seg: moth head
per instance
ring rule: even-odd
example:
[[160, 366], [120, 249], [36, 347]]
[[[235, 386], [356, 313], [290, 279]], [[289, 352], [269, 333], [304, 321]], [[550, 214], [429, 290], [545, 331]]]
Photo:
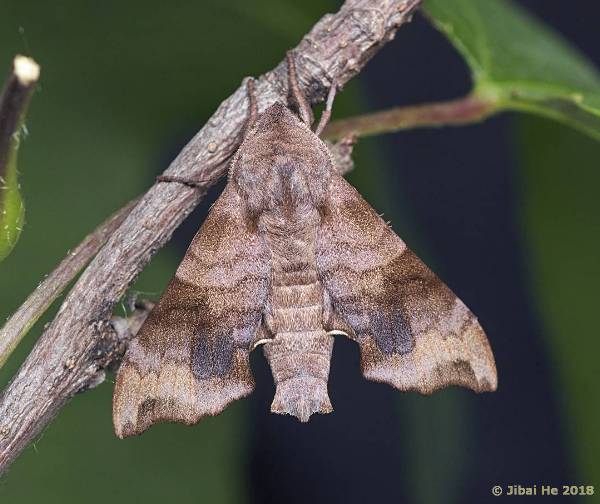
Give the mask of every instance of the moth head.
[[321, 208], [325, 205], [329, 182], [333, 171], [333, 165], [331, 156], [325, 144], [289, 109], [284, 104], [276, 103], [260, 115], [254, 127], [249, 131], [233, 161], [230, 170], [230, 179], [234, 184], [248, 211], [253, 217], [257, 217], [263, 212], [280, 208], [285, 208], [291, 211], [299, 210], [309, 207]]

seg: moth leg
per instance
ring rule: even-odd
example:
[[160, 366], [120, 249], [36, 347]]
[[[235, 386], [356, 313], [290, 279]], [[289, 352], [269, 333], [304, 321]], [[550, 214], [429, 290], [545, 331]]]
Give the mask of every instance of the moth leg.
[[300, 89], [298, 82], [295, 61], [294, 55], [293, 51], [288, 51], [286, 55], [288, 68], [288, 82], [289, 92], [291, 96], [296, 103], [301, 120], [310, 127], [312, 124], [314, 119], [311, 107]]
[[183, 184], [193, 188], [204, 188], [207, 186], [205, 181], [189, 179], [184, 177], [179, 176], [161, 175], [156, 177], [156, 182], [174, 182]]
[[250, 77], [246, 82], [246, 87], [249, 104], [248, 116], [242, 130], [241, 139], [244, 140], [247, 134], [255, 124], [258, 116], [258, 109], [256, 96], [255, 89], [255, 82], [254, 78]]
[[[254, 78], [250, 77], [246, 82], [246, 86], [249, 103], [249, 109], [248, 116], [242, 130], [241, 137], [242, 141], [256, 122], [258, 114], [257, 100], [256, 98]], [[195, 188], [205, 188], [207, 184], [203, 181], [185, 178], [185, 177], [165, 175], [156, 176], [156, 182], [174, 182], [183, 184]]]
[[338, 85], [336, 80], [334, 79], [331, 84], [326, 102], [326, 106], [325, 109], [321, 115], [320, 120], [314, 132], [316, 136], [320, 136], [323, 131], [328, 123], [331, 116], [332, 107], [333, 103], [337, 90]]

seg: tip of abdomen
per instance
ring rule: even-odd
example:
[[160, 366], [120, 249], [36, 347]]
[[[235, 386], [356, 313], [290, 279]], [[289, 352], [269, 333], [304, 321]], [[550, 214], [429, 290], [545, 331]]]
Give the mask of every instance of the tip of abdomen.
[[265, 344], [264, 351], [271, 368], [276, 388], [275, 396], [271, 408], [272, 413], [287, 414], [297, 417], [301, 422], [307, 422], [313, 413], [328, 413], [332, 411], [331, 403], [328, 395], [327, 388], [331, 354], [333, 346], [333, 337], [321, 330], [311, 332], [278, 334], [269, 344]]
[[275, 396], [271, 408], [272, 413], [287, 414], [297, 417], [301, 422], [307, 422], [313, 413], [329, 413], [333, 411], [327, 390], [327, 382], [319, 378], [308, 376], [301, 376], [288, 379], [284, 381], [277, 383]]

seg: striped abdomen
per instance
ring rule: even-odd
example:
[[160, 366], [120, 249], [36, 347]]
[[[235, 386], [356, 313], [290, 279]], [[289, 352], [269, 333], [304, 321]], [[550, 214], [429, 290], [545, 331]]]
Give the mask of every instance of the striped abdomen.
[[314, 245], [313, 232], [289, 237], [284, 251], [272, 246], [272, 287], [270, 309], [266, 319], [266, 325], [273, 338], [264, 347], [265, 354], [270, 364], [276, 386], [276, 392], [271, 408], [271, 412], [292, 414], [302, 421], [307, 421], [312, 414], [317, 412], [324, 413], [333, 411], [327, 392], [327, 386], [333, 342], [333, 336], [327, 334], [323, 327], [323, 291], [317, 276], [314, 255]]

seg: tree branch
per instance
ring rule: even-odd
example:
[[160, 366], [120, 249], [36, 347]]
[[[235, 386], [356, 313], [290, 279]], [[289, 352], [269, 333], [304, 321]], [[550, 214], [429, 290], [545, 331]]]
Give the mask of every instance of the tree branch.
[[405, 129], [411, 129], [422, 127], [458, 126], [481, 121], [494, 114], [497, 110], [496, 104], [473, 95], [469, 95], [452, 101], [428, 103], [414, 106], [400, 107], [331, 122], [325, 129], [323, 134], [326, 138], [335, 139], [351, 134], [361, 137], [393, 132]]
[[[153, 255], [165, 244], [174, 230], [202, 198], [208, 188], [225, 173], [228, 161], [238, 146], [238, 135], [244, 123], [248, 107], [245, 87], [241, 86], [231, 97], [224, 101], [208, 122], [182, 151], [166, 170], [165, 175], [191, 178], [201, 182], [200, 190], [173, 183], [156, 183], [144, 196], [83, 273], [69, 294], [56, 317], [46, 330], [0, 399], [0, 472], [5, 470], [31, 440], [36, 437], [72, 395], [89, 386], [108, 363], [103, 356], [111, 352], [109, 321], [113, 306]], [[295, 50], [300, 84], [312, 104], [322, 101], [333, 78], [341, 85], [357, 74], [377, 51], [394, 37], [396, 29], [410, 19], [422, 0], [347, 0], [336, 14], [324, 16], [301, 41]], [[255, 84], [259, 110], [263, 111], [274, 102], [285, 100], [287, 95], [286, 65], [283, 60], [276, 68], [260, 77]]]

